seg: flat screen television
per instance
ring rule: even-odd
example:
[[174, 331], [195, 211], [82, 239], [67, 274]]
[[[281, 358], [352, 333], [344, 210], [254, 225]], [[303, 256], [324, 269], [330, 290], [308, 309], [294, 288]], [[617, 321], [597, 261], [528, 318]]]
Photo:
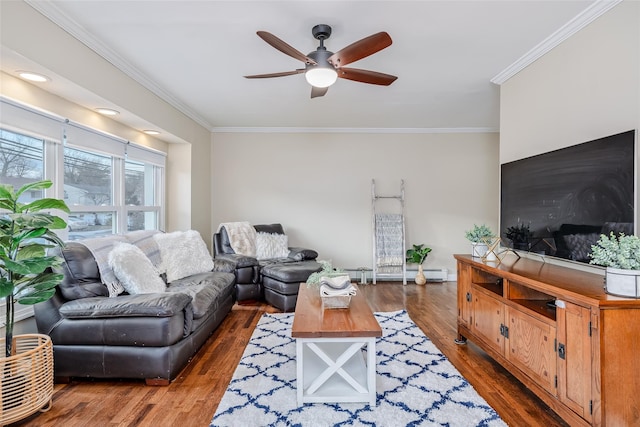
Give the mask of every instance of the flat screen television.
[[[586, 263], [590, 261], [591, 246], [598, 240], [601, 233], [608, 234], [612, 231], [617, 235], [621, 232], [627, 235], [634, 234], [635, 204], [635, 131], [633, 130], [511, 162], [502, 164], [501, 171], [500, 236], [504, 244], [512, 248]], [[530, 234], [519, 241], [517, 237], [523, 235], [522, 228], [528, 228]]]

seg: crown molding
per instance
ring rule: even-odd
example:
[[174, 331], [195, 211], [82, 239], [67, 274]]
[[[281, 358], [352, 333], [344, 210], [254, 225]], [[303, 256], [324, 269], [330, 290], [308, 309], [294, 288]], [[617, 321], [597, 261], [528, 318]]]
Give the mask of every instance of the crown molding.
[[497, 133], [500, 131], [496, 128], [481, 127], [469, 128], [328, 128], [306, 127], [214, 127], [209, 130], [213, 133], [313, 133], [335, 133], [358, 134], [448, 134], [471, 133]]
[[28, 4], [50, 20], [117, 68], [125, 74], [203, 127], [208, 129], [212, 126], [207, 120], [165, 90], [135, 67], [112, 49], [103, 43], [85, 29], [75, 21], [67, 16], [50, 0], [23, 0]]
[[559, 45], [564, 41], [585, 27], [612, 8], [624, 0], [597, 0], [579, 14], [524, 55], [497, 75], [490, 80], [494, 84], [501, 85], [532, 63]]

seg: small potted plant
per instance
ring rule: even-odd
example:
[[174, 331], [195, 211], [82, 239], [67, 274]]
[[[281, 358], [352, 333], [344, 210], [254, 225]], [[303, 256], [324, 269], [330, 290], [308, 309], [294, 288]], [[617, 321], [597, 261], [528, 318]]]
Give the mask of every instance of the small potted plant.
[[589, 263], [606, 267], [605, 278], [605, 292], [620, 296], [640, 298], [640, 238], [633, 235], [625, 235], [621, 233], [617, 236], [612, 232], [608, 235], [602, 234], [596, 244], [591, 246], [592, 252], [589, 256], [593, 259]]
[[415, 278], [415, 283], [419, 285], [424, 285], [426, 282], [426, 277], [424, 274], [422, 265], [426, 259], [428, 255], [433, 249], [424, 246], [424, 244], [419, 245], [415, 245], [410, 249], [406, 250], [406, 261], [409, 263], [413, 263], [418, 264], [418, 271]]
[[488, 244], [496, 237], [494, 232], [487, 226], [483, 224], [479, 226], [475, 224], [472, 229], [465, 232], [465, 237], [471, 242], [472, 246], [472, 257], [484, 257], [488, 249]]
[[[70, 212], [63, 200], [44, 198], [25, 203], [17, 201], [22, 194], [47, 189], [53, 184], [47, 180], [23, 185], [17, 192], [11, 185], [0, 184], [0, 297], [4, 297], [6, 302], [6, 314], [4, 346], [4, 357], [0, 356], [0, 384], [3, 405], [0, 409], [0, 424], [5, 425], [29, 416], [51, 402], [53, 391], [53, 347], [49, 336], [40, 334], [13, 335], [15, 303], [32, 305], [49, 299], [54, 295], [56, 286], [62, 281], [64, 275], [52, 273], [49, 268], [60, 262], [60, 258], [46, 254], [48, 248], [64, 244], [52, 230], [66, 228], [66, 222], [61, 218], [46, 212], [52, 209]], [[32, 365], [31, 370], [19, 369], [18, 366]]]
[[506, 238], [512, 241], [513, 247], [515, 249], [525, 250], [529, 250], [529, 242], [532, 236], [532, 233], [528, 224], [519, 223], [519, 224], [512, 226], [508, 227], [505, 234]]

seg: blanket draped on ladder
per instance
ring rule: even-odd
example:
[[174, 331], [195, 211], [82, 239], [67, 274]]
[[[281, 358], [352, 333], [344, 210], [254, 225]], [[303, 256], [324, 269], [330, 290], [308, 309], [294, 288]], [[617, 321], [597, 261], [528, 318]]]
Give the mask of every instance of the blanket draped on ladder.
[[400, 214], [375, 214], [376, 260], [377, 270], [382, 273], [393, 273], [397, 272], [402, 268], [405, 256], [403, 236], [403, 216]]

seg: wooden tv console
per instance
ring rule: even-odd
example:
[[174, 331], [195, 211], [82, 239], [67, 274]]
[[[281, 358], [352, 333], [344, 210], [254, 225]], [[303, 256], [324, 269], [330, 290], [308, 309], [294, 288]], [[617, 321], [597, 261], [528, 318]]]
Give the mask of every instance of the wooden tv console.
[[544, 401], [571, 426], [640, 426], [640, 299], [610, 296], [604, 292], [603, 276], [535, 260], [508, 255], [502, 262], [486, 262], [468, 255], [454, 255], [457, 260], [458, 338], [462, 343], [470, 339], [484, 350]]

